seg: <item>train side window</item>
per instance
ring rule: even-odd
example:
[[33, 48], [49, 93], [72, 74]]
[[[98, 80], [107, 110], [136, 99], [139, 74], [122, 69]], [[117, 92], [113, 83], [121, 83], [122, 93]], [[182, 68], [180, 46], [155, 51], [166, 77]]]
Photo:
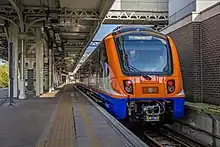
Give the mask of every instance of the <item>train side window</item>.
[[100, 77], [104, 78], [102, 77], [107, 77], [109, 73], [108, 64], [108, 60], [107, 55], [106, 48], [104, 43], [102, 43], [100, 47], [100, 55], [99, 53], [100, 57], [99, 56], [100, 61], [99, 59], [100, 67], [99, 66], [100, 69], [100, 73], [99, 71]]
[[104, 77], [103, 72], [103, 47], [102, 46], [104, 45], [101, 44], [99, 52], [99, 74], [100, 78], [103, 78]]
[[103, 66], [104, 70], [103, 68], [104, 72], [104, 77], [106, 77], [110, 74], [109, 73], [108, 60], [106, 48], [105, 44], [103, 44]]
[[99, 67], [99, 63], [98, 65], [99, 61], [99, 49], [98, 49], [94, 51], [92, 57], [91, 55], [90, 67], [91, 73], [92, 75], [97, 73], [99, 69], [96, 67]]

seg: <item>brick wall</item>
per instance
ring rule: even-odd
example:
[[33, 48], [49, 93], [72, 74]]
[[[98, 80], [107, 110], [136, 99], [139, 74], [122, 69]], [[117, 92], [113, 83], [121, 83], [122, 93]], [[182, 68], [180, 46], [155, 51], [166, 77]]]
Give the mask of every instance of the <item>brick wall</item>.
[[202, 22], [193, 22], [172, 32], [168, 34], [173, 38], [176, 44], [179, 53], [181, 64], [182, 74], [183, 72], [184, 87], [186, 94], [187, 100], [194, 101], [204, 102], [214, 104], [220, 104], [220, 15], [216, 16]]
[[183, 27], [169, 34], [167, 34], [173, 38], [178, 50], [179, 56], [181, 63], [181, 68], [184, 81], [183, 80], [184, 87], [184, 91], [185, 89], [186, 93], [191, 94], [193, 89], [192, 87], [193, 83], [191, 79], [192, 79], [192, 73], [193, 73], [191, 69], [192, 69], [192, 63], [193, 41], [193, 33], [191, 33], [192, 31], [192, 24], [190, 24], [188, 25]]
[[213, 17], [202, 22], [201, 26], [202, 30], [201, 35], [202, 56], [203, 72], [203, 92], [204, 102], [216, 104], [220, 104], [220, 15], [216, 15], [218, 16]]
[[194, 101], [203, 101], [202, 98], [202, 69], [201, 64], [202, 66], [201, 57], [201, 43], [200, 45], [201, 39], [201, 24], [197, 22], [193, 22], [192, 24], [193, 28], [193, 56], [193, 62], [192, 60], [193, 65], [192, 69], [193, 73], [192, 82], [193, 80], [193, 90], [192, 88], [193, 93], [192, 93]]
[[200, 82], [198, 82], [200, 79], [200, 61], [198, 57], [200, 53], [199, 48], [199, 32], [200, 24], [196, 23], [191, 23], [169, 34], [168, 35], [172, 37], [177, 47], [180, 59], [183, 78], [184, 89], [186, 94], [186, 99], [190, 101], [198, 100], [197, 99], [201, 97], [200, 96], [200, 90], [201, 90], [200, 86]]

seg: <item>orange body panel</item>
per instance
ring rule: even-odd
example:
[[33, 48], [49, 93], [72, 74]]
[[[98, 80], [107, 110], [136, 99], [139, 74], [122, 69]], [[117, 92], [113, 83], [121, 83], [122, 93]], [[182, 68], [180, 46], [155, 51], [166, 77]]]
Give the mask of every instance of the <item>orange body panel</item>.
[[[119, 62], [119, 58], [118, 54], [116, 50], [116, 47], [113, 35], [108, 35], [105, 39], [105, 43], [107, 51], [109, 68], [110, 68], [110, 81], [112, 88], [113, 89], [117, 92], [121, 94], [123, 93], [127, 95], [123, 87], [123, 80], [131, 80], [134, 84], [134, 94], [129, 94], [130, 98], [171, 98], [175, 97], [176, 98], [180, 97], [183, 98], [185, 94], [180, 92], [183, 91], [182, 74], [181, 76], [180, 64], [178, 55], [177, 50], [173, 41], [169, 36], [168, 38], [170, 45], [172, 54], [173, 64], [173, 74], [170, 76], [153, 76], [151, 81], [146, 81], [143, 77], [135, 76], [137, 77], [127, 76], [123, 75]], [[175, 90], [172, 94], [168, 94], [167, 91], [166, 82], [171, 79], [175, 80]], [[142, 90], [143, 87], [157, 87], [159, 90], [159, 92], [155, 94], [144, 94]], [[116, 96], [111, 96], [114, 97]]]

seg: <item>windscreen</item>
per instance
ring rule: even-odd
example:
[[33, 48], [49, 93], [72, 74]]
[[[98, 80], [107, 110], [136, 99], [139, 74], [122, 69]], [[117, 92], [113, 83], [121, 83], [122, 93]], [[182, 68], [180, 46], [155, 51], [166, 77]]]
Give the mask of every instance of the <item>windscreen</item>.
[[122, 63], [122, 65], [126, 71], [134, 72], [155, 73], [164, 73], [169, 72], [170, 68], [169, 64], [171, 60], [170, 59], [170, 52], [168, 43], [166, 39], [167, 38], [157, 36], [149, 35], [145, 33], [131, 33], [129, 34], [123, 35], [116, 38], [116, 41], [119, 52], [119, 55], [121, 59]]

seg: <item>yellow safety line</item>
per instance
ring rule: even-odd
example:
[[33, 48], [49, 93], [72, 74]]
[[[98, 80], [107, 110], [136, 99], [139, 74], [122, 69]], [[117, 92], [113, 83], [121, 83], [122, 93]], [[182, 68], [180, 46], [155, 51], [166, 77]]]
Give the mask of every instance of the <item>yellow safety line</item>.
[[89, 135], [92, 139], [92, 141], [93, 147], [100, 147], [100, 143], [92, 129], [91, 126], [90, 120], [87, 114], [86, 113], [84, 105], [83, 106], [80, 102], [78, 103], [77, 103], [79, 107], [83, 121], [85, 122], [87, 130], [88, 130]]

